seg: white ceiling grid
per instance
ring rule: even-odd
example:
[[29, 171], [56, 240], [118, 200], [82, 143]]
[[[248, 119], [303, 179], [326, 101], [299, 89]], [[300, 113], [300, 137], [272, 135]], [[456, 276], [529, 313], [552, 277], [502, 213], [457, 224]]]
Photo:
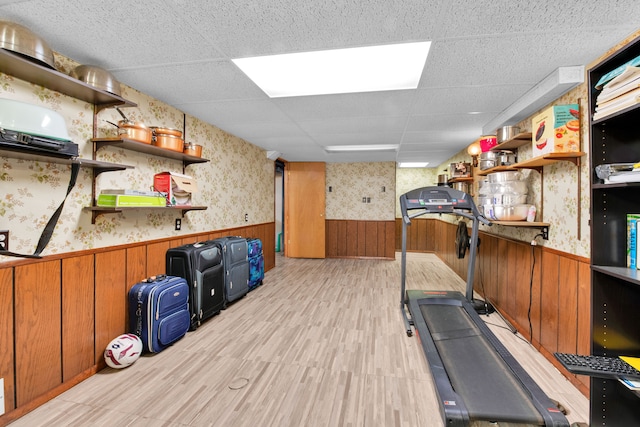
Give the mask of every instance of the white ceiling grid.
[[[483, 126], [559, 66], [587, 65], [640, 26], [640, 2], [636, 0], [579, 0], [523, 2], [508, 0], [442, 1], [406, 0], [189, 0], [96, 0], [20, 1], [0, 0], [0, 18], [20, 23], [43, 37], [53, 49], [83, 64], [98, 65], [112, 72], [120, 81], [269, 151], [279, 151], [286, 160], [338, 162], [424, 160], [436, 167], [481, 135]], [[231, 58], [429, 40], [433, 42], [418, 89], [410, 90], [270, 99], [233, 64]], [[400, 144], [399, 152], [326, 154], [323, 145]]]

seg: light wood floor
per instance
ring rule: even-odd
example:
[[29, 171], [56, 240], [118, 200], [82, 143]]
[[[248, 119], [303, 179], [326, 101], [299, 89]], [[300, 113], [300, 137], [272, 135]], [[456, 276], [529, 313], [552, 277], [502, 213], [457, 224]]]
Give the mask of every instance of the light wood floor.
[[[400, 253], [395, 261], [359, 260], [321, 260], [277, 258], [277, 267], [267, 273], [264, 284], [163, 352], [142, 357], [132, 366], [123, 370], [106, 369], [11, 424], [11, 427], [60, 426], [352, 426], [438, 426], [442, 424], [429, 371], [418, 338], [406, 336], [400, 313]], [[588, 422], [588, 401], [560, 373], [527, 343], [503, 327], [490, 326], [546, 393], [567, 408], [569, 422]], [[464, 282], [433, 254], [408, 254], [407, 285], [409, 289], [464, 289]], [[485, 317], [490, 324], [504, 325], [499, 315]]]

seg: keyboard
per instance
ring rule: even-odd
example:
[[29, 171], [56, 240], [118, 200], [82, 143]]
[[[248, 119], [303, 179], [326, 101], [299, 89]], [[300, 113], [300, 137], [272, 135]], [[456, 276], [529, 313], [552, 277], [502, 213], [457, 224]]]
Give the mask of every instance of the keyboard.
[[622, 377], [630, 379], [640, 379], [640, 372], [626, 362], [617, 357], [610, 357], [590, 355], [590, 356], [562, 353], [554, 353], [555, 356], [567, 370], [575, 374], [585, 375], [604, 378], [612, 378], [617, 379]]

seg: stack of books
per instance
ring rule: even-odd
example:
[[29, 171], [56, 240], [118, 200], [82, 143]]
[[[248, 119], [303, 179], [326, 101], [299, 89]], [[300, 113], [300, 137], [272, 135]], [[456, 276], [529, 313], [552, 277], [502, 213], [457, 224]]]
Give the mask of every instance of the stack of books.
[[601, 86], [602, 90], [596, 99], [596, 108], [593, 116], [593, 120], [597, 120], [608, 116], [624, 109], [640, 103], [640, 67], [636, 66], [627, 65], [621, 73]]
[[640, 214], [636, 213], [629, 213], [626, 215], [627, 227], [627, 235], [626, 258], [627, 256], [626, 264], [628, 268], [638, 270], [638, 259], [639, 249], [638, 245], [639, 241], [638, 236], [638, 224], [640, 220]]

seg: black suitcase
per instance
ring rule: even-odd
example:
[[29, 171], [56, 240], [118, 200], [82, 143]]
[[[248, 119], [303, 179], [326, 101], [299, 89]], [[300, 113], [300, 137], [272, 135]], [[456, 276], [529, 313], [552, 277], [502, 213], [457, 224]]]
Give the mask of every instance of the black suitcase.
[[223, 255], [221, 245], [212, 241], [190, 244], [169, 249], [166, 253], [166, 268], [167, 274], [185, 278], [190, 288], [190, 294], [191, 330], [195, 330], [205, 320], [220, 312], [225, 306]]
[[248, 244], [245, 238], [233, 236], [228, 236], [212, 240], [221, 246], [223, 255], [223, 261], [225, 273], [225, 303], [232, 302], [242, 297], [248, 293], [249, 277]]
[[159, 275], [136, 284], [128, 292], [129, 331], [139, 336], [143, 344], [143, 351], [155, 353], [159, 352], [184, 336], [189, 329], [190, 322], [189, 299], [189, 288], [184, 278], [172, 276]]

